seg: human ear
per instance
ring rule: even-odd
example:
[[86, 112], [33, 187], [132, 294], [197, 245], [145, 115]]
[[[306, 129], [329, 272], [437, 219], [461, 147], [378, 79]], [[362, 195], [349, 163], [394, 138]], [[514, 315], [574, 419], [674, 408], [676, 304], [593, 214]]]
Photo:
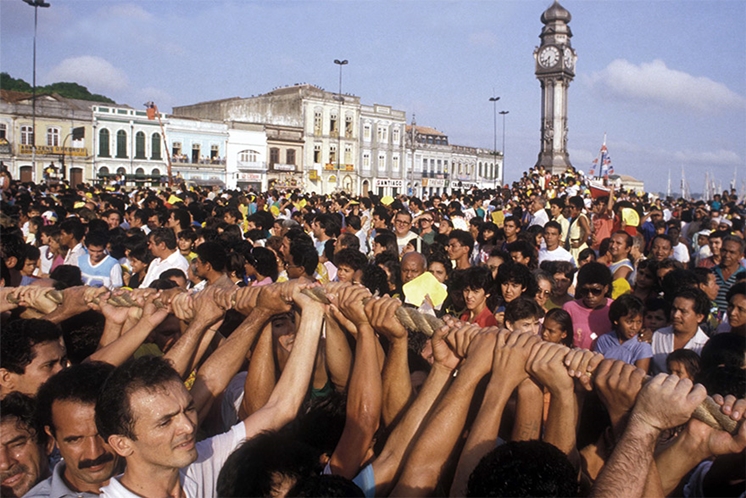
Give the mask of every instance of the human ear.
[[119, 435], [111, 435], [108, 439], [108, 443], [115, 452], [120, 456], [125, 458], [133, 453], [132, 440], [125, 436]]

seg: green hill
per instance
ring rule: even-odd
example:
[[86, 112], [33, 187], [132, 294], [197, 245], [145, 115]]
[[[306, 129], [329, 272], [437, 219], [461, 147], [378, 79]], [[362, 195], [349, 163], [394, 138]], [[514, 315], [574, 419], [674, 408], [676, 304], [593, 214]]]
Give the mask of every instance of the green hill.
[[[56, 93], [63, 97], [67, 98], [110, 103], [114, 104], [115, 101], [105, 96], [97, 94], [93, 94], [84, 86], [70, 82], [59, 82], [48, 85], [37, 87], [37, 93]], [[0, 89], [11, 91], [15, 91], [31, 93], [33, 89], [31, 85], [22, 79], [15, 79], [7, 73], [3, 72], [0, 75]]]

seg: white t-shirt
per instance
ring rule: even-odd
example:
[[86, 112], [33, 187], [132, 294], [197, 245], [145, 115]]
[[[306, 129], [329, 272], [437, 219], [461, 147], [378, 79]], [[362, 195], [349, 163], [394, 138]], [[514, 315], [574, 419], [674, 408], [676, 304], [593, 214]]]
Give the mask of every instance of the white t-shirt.
[[[666, 359], [669, 354], [674, 351], [674, 337], [673, 326], [668, 326], [655, 331], [652, 338], [653, 357], [651, 365], [651, 374], [655, 374], [663, 372], [668, 373], [666, 365]], [[691, 350], [700, 355], [703, 348], [710, 338], [698, 327], [696, 334], [687, 343], [683, 349]]]
[[149, 266], [145, 277], [139, 288], [147, 288], [153, 281], [158, 279], [161, 273], [169, 269], [176, 268], [181, 269], [187, 277], [189, 264], [184, 256], [176, 249], [174, 252], [165, 259], [157, 258], [152, 261]]
[[538, 259], [540, 264], [544, 261], [564, 261], [571, 262], [575, 267], [576, 263], [571, 253], [560, 246], [555, 249], [550, 251], [545, 248], [547, 247], [542, 247], [539, 251]]
[[[199, 442], [196, 446], [198, 455], [197, 460], [185, 468], [180, 470], [180, 482], [187, 498], [210, 498], [216, 495], [216, 484], [220, 471], [228, 457], [241, 443], [246, 437], [245, 424], [240, 422], [227, 432]], [[105, 498], [135, 498], [139, 496], [129, 490], [119, 482], [121, 475], [110, 480], [109, 485], [101, 489], [101, 496]]]

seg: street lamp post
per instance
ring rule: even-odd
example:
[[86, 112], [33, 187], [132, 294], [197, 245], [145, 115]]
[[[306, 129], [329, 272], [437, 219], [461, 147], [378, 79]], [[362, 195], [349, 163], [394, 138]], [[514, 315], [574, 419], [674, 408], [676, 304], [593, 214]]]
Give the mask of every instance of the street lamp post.
[[36, 168], [36, 128], [35, 124], [36, 92], [36, 44], [37, 32], [38, 10], [39, 7], [46, 8], [51, 6], [43, 0], [22, 0], [26, 3], [34, 7], [34, 29], [33, 52], [33, 66], [32, 99], [32, 165], [34, 178], [35, 178]]
[[[335, 59], [333, 62], [339, 66], [339, 90], [338, 94], [339, 110], [337, 121], [338, 131], [337, 129], [338, 137], [337, 164], [337, 171], [341, 170], [340, 164], [340, 160], [342, 152], [342, 104], [344, 100], [342, 93], [342, 67], [348, 64], [348, 60], [344, 59], [344, 60]], [[338, 184], [340, 180], [338, 177]]]
[[505, 123], [505, 118], [509, 111], [505, 110], [499, 112], [502, 115], [503, 119], [503, 124], [502, 122], [503, 127], [502, 132], [502, 144], [503, 164], [503, 173], [505, 168], [504, 160], [505, 162], [505, 132], [506, 128]]
[[496, 125], [497, 121], [496, 117], [497, 113], [496, 108], [496, 103], [500, 100], [500, 96], [494, 96], [489, 98], [489, 101], [493, 103], [493, 128], [494, 132], [493, 137], [493, 160], [496, 165], [497, 161], [497, 155], [496, 142], [497, 132]]

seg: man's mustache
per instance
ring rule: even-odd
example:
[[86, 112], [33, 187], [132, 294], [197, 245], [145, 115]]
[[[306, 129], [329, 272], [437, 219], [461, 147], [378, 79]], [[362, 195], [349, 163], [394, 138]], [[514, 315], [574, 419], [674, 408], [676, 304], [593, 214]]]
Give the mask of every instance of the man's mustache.
[[114, 457], [112, 453], [104, 453], [99, 457], [93, 460], [83, 460], [79, 462], [78, 467], [81, 470], [92, 467], [102, 465], [109, 462], [113, 461]]
[[2, 482], [9, 478], [14, 477], [15, 475], [28, 472], [28, 468], [24, 465], [20, 464], [17, 464], [10, 469], [6, 471], [0, 473], [0, 482]]

